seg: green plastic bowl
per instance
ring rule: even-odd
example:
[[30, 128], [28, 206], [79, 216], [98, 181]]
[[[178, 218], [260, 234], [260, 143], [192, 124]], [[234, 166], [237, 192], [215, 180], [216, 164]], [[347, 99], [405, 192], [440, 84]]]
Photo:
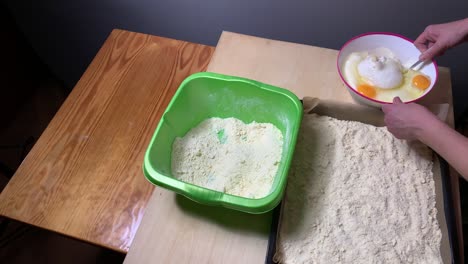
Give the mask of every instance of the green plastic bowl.
[[[176, 192], [202, 204], [221, 206], [250, 213], [263, 213], [271, 210], [276, 207], [281, 200], [286, 186], [288, 172], [292, 158], [302, 117], [302, 106], [296, 95], [287, 90], [248, 79], [205, 72], [193, 74], [184, 80], [169, 104], [158, 125], [145, 154], [143, 168], [146, 178], [152, 183]], [[233, 116], [247, 124], [254, 121], [272, 123], [282, 132], [284, 140], [282, 155], [270, 194], [262, 198], [254, 199], [231, 195], [205, 188], [181, 181], [173, 177], [171, 171], [171, 163], [172, 145], [176, 137], [182, 137], [191, 129], [210, 117], [228, 118]]]

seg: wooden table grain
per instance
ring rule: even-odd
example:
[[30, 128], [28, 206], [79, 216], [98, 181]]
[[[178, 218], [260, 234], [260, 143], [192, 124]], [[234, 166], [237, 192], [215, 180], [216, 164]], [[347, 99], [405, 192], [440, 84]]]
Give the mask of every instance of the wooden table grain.
[[86, 71], [0, 196], [0, 215], [125, 253], [129, 248], [154, 188], [142, 175], [142, 166], [144, 153], [160, 117], [182, 80], [190, 74], [205, 70], [215, 48], [203, 45], [114, 29]]
[[[347, 102], [354, 102], [339, 77], [336, 67], [337, 50], [327, 49], [305, 45], [255, 37], [224, 31], [221, 36], [207, 70], [219, 73], [234, 75], [253, 79], [286, 88], [292, 91], [300, 97], [308, 96]], [[419, 102], [424, 105], [429, 106], [433, 104], [448, 104], [448, 112], [447, 123], [454, 128], [453, 102], [450, 69], [445, 67], [439, 67], [439, 78], [432, 91]], [[451, 205], [453, 206], [455, 221], [454, 231], [458, 238], [458, 258], [463, 264], [464, 259], [460, 196], [458, 179], [459, 175], [452, 168], [448, 182], [452, 195]]]
[[[354, 102], [338, 75], [336, 67], [337, 50], [327, 49], [305, 45], [255, 37], [224, 31], [221, 36], [207, 70], [219, 73], [234, 75], [253, 79], [286, 88], [292, 91], [300, 97], [308, 96], [347, 102]], [[453, 102], [450, 69], [445, 67], [439, 67], [439, 78], [432, 91], [419, 102], [427, 106], [434, 104], [449, 104], [447, 123], [454, 128]], [[452, 195], [452, 203], [455, 219], [455, 225], [454, 229], [458, 238], [458, 259], [463, 262], [464, 258], [461, 210], [458, 175], [452, 168], [448, 182]]]

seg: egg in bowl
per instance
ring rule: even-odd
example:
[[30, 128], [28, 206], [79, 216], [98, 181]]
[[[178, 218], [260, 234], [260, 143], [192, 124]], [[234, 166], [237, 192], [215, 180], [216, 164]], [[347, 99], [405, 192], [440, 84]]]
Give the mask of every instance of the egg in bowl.
[[369, 98], [384, 102], [392, 102], [393, 98], [398, 96], [403, 102], [412, 101], [421, 97], [431, 85], [431, 78], [421, 72], [404, 67], [399, 60], [390, 49], [384, 47], [380, 47], [369, 51], [353, 52], [345, 59], [342, 70], [343, 76], [347, 83], [359, 93]]
[[[357, 70], [352, 71], [348, 70], [348, 74], [345, 74], [345, 66], [349, 66], [353, 64], [347, 61], [351, 58], [351, 53], [358, 53], [361, 61], [368, 56], [384, 57], [395, 60], [401, 65], [402, 79], [402, 83], [411, 84], [414, 76], [410, 76], [412, 72], [404, 74], [407, 69], [417, 61], [421, 53], [413, 43], [414, 41], [401, 35], [389, 32], [369, 32], [354, 37], [347, 41], [339, 51], [336, 63], [338, 74], [343, 82], [344, 86], [351, 96], [353, 100], [357, 103], [379, 108], [384, 104], [392, 103], [393, 98], [390, 97], [395, 94], [399, 95], [398, 89], [382, 89], [373, 83], [366, 83], [371, 87], [365, 86], [360, 87], [361, 93], [357, 89], [358, 84], [365, 84], [363, 76], [358, 75]], [[419, 101], [430, 93], [436, 86], [438, 79], [438, 68], [436, 62], [433, 60], [418, 64], [415, 71], [426, 77], [430, 82], [429, 87], [423, 91], [419, 97], [414, 98], [414, 93], [408, 97], [413, 100], [402, 100], [407, 103]], [[376, 92], [374, 99], [363, 94], [364, 89], [371, 90], [368, 94], [372, 95], [372, 91]], [[387, 90], [387, 96], [383, 96], [380, 92], [382, 90]], [[413, 81], [420, 83], [419, 77]], [[354, 69], [357, 69], [357, 64], [354, 63]], [[387, 61], [381, 63], [387, 66]], [[377, 98], [388, 97], [383, 100]], [[353, 75], [355, 82], [353, 83]]]

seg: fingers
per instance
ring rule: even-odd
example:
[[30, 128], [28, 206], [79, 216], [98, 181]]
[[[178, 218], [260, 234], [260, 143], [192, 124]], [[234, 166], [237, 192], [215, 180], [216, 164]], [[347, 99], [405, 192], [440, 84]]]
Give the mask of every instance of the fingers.
[[399, 130], [394, 128], [395, 127], [393, 127], [386, 122], [386, 124], [385, 122], [388, 131], [397, 138], [400, 139], [402, 139], [402, 136]]
[[386, 124], [385, 122], [388, 131], [394, 136], [399, 139], [404, 139], [404, 135], [402, 133], [400, 129], [398, 129], [395, 127], [386, 122]]
[[399, 97], [397, 96], [398, 97], [394, 97], [393, 102], [393, 104], [403, 104], [403, 103]]
[[403, 104], [403, 103], [399, 97], [395, 97], [392, 104], [383, 104], [381, 107], [382, 111], [386, 114], [388, 113], [397, 105]]
[[414, 44], [421, 52], [425, 52], [427, 50], [427, 46], [426, 44], [428, 41], [427, 36], [428, 34], [426, 30], [421, 34], [420, 34], [416, 40], [415, 39]]
[[382, 111], [386, 114], [391, 111], [392, 107], [392, 104], [383, 104], [381, 107]]
[[444, 45], [441, 44], [441, 42], [435, 42], [432, 46], [420, 55], [419, 59], [425, 61], [433, 59], [435, 56], [439, 55], [444, 52]]

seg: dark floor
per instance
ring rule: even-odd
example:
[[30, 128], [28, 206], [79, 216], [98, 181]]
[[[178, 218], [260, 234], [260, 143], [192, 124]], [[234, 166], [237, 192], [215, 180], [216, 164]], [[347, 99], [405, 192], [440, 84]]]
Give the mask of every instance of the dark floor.
[[93, 245], [59, 235], [51, 232], [12, 221], [9, 221], [8, 226], [2, 235], [0, 242], [0, 260], [2, 263], [21, 264], [31, 264], [29, 263], [42, 264], [66, 263], [75, 264], [102, 263], [122, 263], [126, 255], [103, 249]]

